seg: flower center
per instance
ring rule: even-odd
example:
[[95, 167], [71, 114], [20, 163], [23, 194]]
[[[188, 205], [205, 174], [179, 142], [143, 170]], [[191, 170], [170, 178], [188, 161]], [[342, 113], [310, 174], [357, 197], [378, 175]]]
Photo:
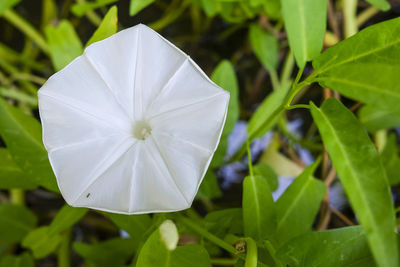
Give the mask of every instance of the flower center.
[[143, 121], [138, 121], [140, 122], [136, 122], [133, 127], [133, 137], [140, 140], [144, 140], [148, 138], [151, 134], [152, 129], [151, 128], [147, 122]]

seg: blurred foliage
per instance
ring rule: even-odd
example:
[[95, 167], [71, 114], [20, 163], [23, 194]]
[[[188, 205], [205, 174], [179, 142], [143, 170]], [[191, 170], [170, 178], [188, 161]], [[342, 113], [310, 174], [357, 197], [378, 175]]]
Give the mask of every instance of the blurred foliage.
[[[0, 137], [0, 267], [25, 266], [194, 266], [368, 266], [399, 267], [398, 241], [400, 190], [398, 131], [400, 124], [400, 82], [400, 34], [400, 1], [372, 0], [365, 1], [349, 0], [170, 0], [0, 0]], [[51, 75], [65, 67], [91, 44], [138, 23], [143, 23], [159, 32], [192, 57], [216, 84], [230, 92], [229, 110], [219, 146], [202, 183], [192, 208], [181, 212], [137, 215], [121, 215], [67, 206], [61, 197], [42, 142], [37, 99], [37, 91]], [[334, 184], [341, 184], [350, 203], [340, 211], [330, 202]], [[221, 171], [232, 163], [241, 165], [234, 172], [240, 178], [232, 183]], [[297, 177], [277, 200], [275, 195], [281, 188], [283, 176]], [[245, 143], [235, 132], [241, 120], [247, 122]], [[308, 151], [315, 161], [308, 167], [299, 147]], [[301, 128], [296, 132], [290, 129], [290, 122], [301, 120]], [[270, 137], [269, 147], [257, 148], [259, 140]]]

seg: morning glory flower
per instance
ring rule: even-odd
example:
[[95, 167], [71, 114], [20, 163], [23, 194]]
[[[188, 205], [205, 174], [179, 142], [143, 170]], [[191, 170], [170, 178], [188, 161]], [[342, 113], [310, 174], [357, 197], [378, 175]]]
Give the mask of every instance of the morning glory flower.
[[143, 25], [137, 25], [91, 45], [78, 57], [62, 70], [53, 75], [39, 91], [39, 108], [43, 129], [43, 140], [62, 195], [70, 206], [85, 207], [112, 212], [128, 214], [174, 211], [189, 208], [217, 147], [225, 121], [230, 94], [214, 84], [188, 56], [153, 30]]

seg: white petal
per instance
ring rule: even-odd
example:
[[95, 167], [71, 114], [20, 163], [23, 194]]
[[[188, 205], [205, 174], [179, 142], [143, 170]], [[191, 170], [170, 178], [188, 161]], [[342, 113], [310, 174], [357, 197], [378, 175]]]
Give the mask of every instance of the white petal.
[[88, 113], [88, 112], [79, 108], [63, 102], [63, 101], [42, 94], [39, 96], [40, 112], [40, 116], [43, 122], [45, 146], [48, 151], [70, 145], [85, 142], [118, 134], [121, 132], [117, 127], [104, 119], [99, 112]]
[[[60, 148], [49, 152], [49, 158], [57, 179], [60, 190], [66, 201], [71, 205], [75, 205], [76, 201], [92, 183], [107, 171], [107, 169], [123, 155], [136, 141], [129, 136], [116, 135], [101, 139], [94, 140]], [[112, 179], [109, 183], [113, 183]]]
[[159, 149], [159, 151], [165, 162], [171, 174], [176, 182], [182, 189], [182, 191], [189, 203], [192, 202], [202, 178], [204, 177], [205, 172], [213, 154], [211, 150], [198, 146], [190, 141], [177, 138], [166, 133], [160, 133], [154, 132], [153, 135], [156, 143]]
[[[123, 129], [127, 128], [130, 123], [130, 119], [117, 101], [115, 97], [98, 73], [85, 56], [80, 56], [62, 70], [52, 76], [39, 91], [39, 97], [44, 96], [51, 97], [67, 105], [77, 108], [86, 113], [95, 114], [111, 124], [116, 125]], [[41, 100], [45, 101], [47, 100], [39, 98], [39, 105]]]
[[150, 125], [154, 132], [159, 132], [166, 133], [180, 139], [186, 140], [192, 143], [215, 152], [215, 150], [220, 137], [225, 119], [229, 97], [227, 93], [221, 91], [221, 93], [208, 99], [201, 100], [196, 103], [192, 103], [181, 107], [164, 112], [154, 117], [149, 120]]
[[166, 165], [152, 139], [149, 138], [144, 141], [142, 145], [138, 164], [135, 165], [134, 172], [134, 176], [132, 181], [131, 204], [131, 213], [137, 213], [175, 211], [185, 209], [189, 207], [189, 204], [183, 195], [181, 185], [177, 184]]
[[140, 28], [139, 46], [137, 59], [138, 67], [135, 76], [134, 110], [135, 116], [138, 120], [142, 120], [143, 116], [149, 105], [162, 89], [180, 68], [187, 58], [187, 56], [164, 38], [148, 27], [139, 24]]
[[114, 94], [118, 102], [124, 109], [131, 119], [133, 119], [133, 105], [134, 81], [136, 69], [138, 63], [137, 59], [139, 46], [139, 36], [138, 32], [140, 27], [139, 25], [122, 31], [102, 41], [94, 43], [87, 48], [84, 53], [102, 77]]

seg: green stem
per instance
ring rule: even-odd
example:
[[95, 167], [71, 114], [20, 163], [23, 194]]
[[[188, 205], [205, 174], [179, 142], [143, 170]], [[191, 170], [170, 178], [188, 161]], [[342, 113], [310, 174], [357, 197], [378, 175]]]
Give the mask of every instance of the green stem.
[[246, 243], [246, 256], [245, 267], [257, 267], [258, 259], [257, 246], [255, 242], [252, 238], [244, 238], [244, 239]]
[[49, 55], [49, 48], [46, 41], [45, 40], [39, 32], [28, 22], [12, 10], [8, 9], [3, 13], [3, 17], [35, 42], [38, 46], [45, 54]]
[[184, 11], [189, 4], [189, 3], [190, 2], [185, 0], [182, 4], [177, 1], [173, 1], [172, 3], [166, 11], [164, 16], [160, 19], [150, 24], [149, 27], [157, 31], [162, 29], [170, 24], [180, 17], [180, 16]]
[[57, 254], [58, 260], [58, 267], [69, 267], [70, 265], [70, 251], [71, 239], [72, 229], [70, 228], [63, 233], [62, 238], [62, 240]]
[[345, 38], [347, 38], [357, 33], [358, 30], [357, 23], [356, 13], [357, 9], [357, 0], [345, 0], [341, 2], [343, 3], [344, 22], [344, 30]]
[[249, 141], [247, 138], [246, 142], [246, 146], [248, 159], [249, 172], [251, 176], [254, 176], [253, 169], [252, 160]]
[[265, 246], [269, 252], [275, 263], [275, 266], [278, 267], [283, 267], [283, 264], [277, 259], [275, 255], [276, 253], [276, 251], [274, 247], [270, 241], [268, 240], [267, 240], [264, 242]]
[[310, 109], [310, 106], [307, 104], [295, 104], [297, 105], [286, 106], [285, 109], [290, 110], [298, 108], [301, 108]]
[[19, 205], [23, 206], [25, 203], [25, 195], [23, 190], [19, 189], [10, 189], [9, 194], [10, 192], [10, 201], [12, 204]]
[[196, 223], [189, 219], [178, 213], [174, 217], [176, 220], [192, 230], [210, 241], [218, 246], [231, 253], [231, 254], [238, 255], [236, 250], [232, 245], [228, 243], [216, 236], [212, 234], [205, 229], [200, 226]]
[[360, 13], [357, 17], [357, 26], [360, 27], [370, 19], [378, 13], [381, 11], [374, 6], [371, 6]]
[[279, 90], [280, 84], [279, 79], [277, 73], [275, 69], [271, 69], [273, 70], [269, 70], [270, 77], [272, 86], [274, 91]]
[[295, 65], [295, 62], [293, 54], [291, 50], [288, 51], [283, 67], [281, 74], [281, 79], [280, 77], [281, 84], [283, 84], [289, 81]]

